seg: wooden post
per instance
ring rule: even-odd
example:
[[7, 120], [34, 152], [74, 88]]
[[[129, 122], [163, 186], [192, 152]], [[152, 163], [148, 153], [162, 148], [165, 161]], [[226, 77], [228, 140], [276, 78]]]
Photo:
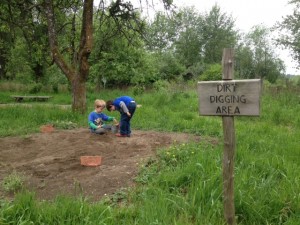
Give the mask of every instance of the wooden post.
[[[222, 116], [224, 139], [223, 165], [223, 192], [224, 214], [225, 218], [228, 224], [232, 225], [236, 224], [235, 219], [234, 194], [234, 166], [235, 144], [235, 135], [234, 120], [234, 116]], [[222, 64], [223, 71], [222, 76], [222, 80], [233, 80], [234, 60], [234, 49], [224, 49], [223, 53]]]
[[222, 81], [206, 81], [198, 82], [199, 106], [200, 106], [199, 111], [200, 115], [211, 116], [222, 116], [224, 140], [223, 169], [223, 192], [224, 214], [227, 224], [232, 225], [236, 224], [235, 218], [234, 195], [234, 165], [235, 147], [236, 143], [235, 139], [234, 116], [259, 116], [260, 110], [261, 80], [257, 79], [243, 80], [233, 80], [234, 62], [234, 49], [224, 49], [223, 53], [222, 64], [223, 71], [222, 74]]

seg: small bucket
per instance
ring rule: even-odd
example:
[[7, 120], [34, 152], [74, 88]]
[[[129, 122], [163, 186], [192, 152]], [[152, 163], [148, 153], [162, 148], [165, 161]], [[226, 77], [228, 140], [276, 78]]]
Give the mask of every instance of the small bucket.
[[82, 156], [80, 157], [81, 165], [86, 166], [97, 166], [101, 165], [102, 159], [102, 157], [100, 156]]
[[40, 128], [40, 132], [45, 133], [51, 133], [55, 130], [53, 125], [52, 124], [48, 124], [46, 125], [42, 125]]
[[112, 133], [115, 134], [118, 132], [118, 127], [116, 125], [112, 125], [111, 130]]

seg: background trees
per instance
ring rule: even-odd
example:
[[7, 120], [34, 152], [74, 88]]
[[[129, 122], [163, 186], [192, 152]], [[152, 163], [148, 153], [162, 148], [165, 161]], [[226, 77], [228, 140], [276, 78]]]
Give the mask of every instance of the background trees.
[[274, 83], [278, 78], [284, 74], [285, 67], [284, 66], [283, 61], [279, 59], [275, 52], [270, 39], [271, 30], [265, 27], [261, 26], [254, 26], [248, 34], [243, 35], [242, 40], [236, 49], [237, 49], [236, 60], [236, 67], [237, 75], [241, 78], [245, 78], [249, 79], [258, 78], [265, 79], [272, 83]]
[[23, 82], [28, 83], [32, 80], [36, 82], [40, 81], [43, 77], [46, 66], [47, 50], [48, 48], [46, 36], [47, 26], [40, 20], [38, 8], [36, 6], [32, 1], [22, 1], [22, 2], [14, 0], [10, 1], [5, 0], [0, 2], [0, 17], [1, 25], [0, 30], [1, 34], [0, 53], [0, 78], [15, 79]]
[[[224, 13], [218, 5], [213, 6], [208, 12], [199, 13], [193, 8], [180, 8], [169, 13], [157, 12], [152, 20], [146, 20], [130, 2], [114, 1], [107, 5], [102, 1], [95, 7], [92, 0], [79, 1], [75, 0], [62, 1], [56, 0], [35, 1], [25, 0], [21, 3], [15, 0], [3, 0], [0, 4], [1, 37], [0, 44], [0, 77], [3, 81], [8, 79], [30, 84], [37, 84], [40, 88], [50, 86], [53, 91], [58, 91], [58, 85], [68, 83], [73, 96], [72, 105], [74, 110], [84, 112], [86, 108], [86, 85], [96, 89], [125, 86], [150, 87], [160, 80], [164, 80], [168, 82], [204, 79], [219, 79], [221, 72], [221, 61], [223, 48], [236, 48], [236, 77], [245, 78], [262, 78], [273, 82], [284, 73], [283, 63], [276, 54], [270, 39], [272, 30], [259, 26], [255, 27], [247, 34], [241, 34], [235, 26], [235, 22], [231, 15]], [[290, 28], [293, 20], [290, 16], [286, 23], [285, 29]], [[166, 7], [170, 6], [171, 1], [164, 1]], [[296, 47], [296, 38], [294, 42]]]
[[187, 74], [191, 74], [194, 78], [200, 75], [208, 68], [210, 64], [220, 63], [222, 58], [222, 52], [225, 47], [234, 47], [237, 41], [238, 33], [234, 26], [234, 21], [231, 16], [221, 12], [221, 8], [216, 5], [210, 11], [203, 14], [197, 13], [193, 7], [189, 7], [181, 9], [170, 17], [162, 14], [157, 14], [152, 23], [150, 23], [147, 36], [150, 40], [147, 44], [148, 49], [152, 50], [157, 49], [161, 53], [170, 52], [183, 67], [185, 69], [179, 74], [185, 76]]
[[298, 66], [300, 66], [300, 28], [299, 30], [300, 24], [300, 10], [299, 12], [300, 4], [300, 0], [291, 0], [293, 1], [289, 1], [289, 3], [295, 6], [295, 7], [292, 14], [287, 16], [282, 19], [284, 20], [280, 22], [274, 27], [280, 31], [279, 39], [278, 37], [277, 39], [277, 43], [291, 50], [291, 55], [296, 62], [297, 62]]

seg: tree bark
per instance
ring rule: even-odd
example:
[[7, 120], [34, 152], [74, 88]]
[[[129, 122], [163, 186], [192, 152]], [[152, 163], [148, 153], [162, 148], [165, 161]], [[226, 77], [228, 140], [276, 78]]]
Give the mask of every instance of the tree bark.
[[88, 59], [91, 52], [93, 41], [93, 0], [84, 0], [82, 23], [82, 27], [80, 39], [80, 44], [77, 56], [73, 58], [71, 65], [67, 63], [63, 56], [59, 50], [57, 38], [57, 34], [55, 24], [55, 17], [53, 7], [53, 0], [45, 0], [44, 7], [48, 25], [48, 33], [49, 41], [51, 52], [53, 59], [56, 64], [62, 71], [66, 76], [71, 85], [72, 95], [72, 107], [73, 111], [77, 111], [81, 113], [85, 113], [87, 108], [86, 103], [86, 83], [89, 73], [89, 64]]
[[[72, 84], [71, 82], [72, 94], [72, 110], [83, 114], [85, 113], [87, 109], [86, 102], [86, 81], [82, 79], [73, 79]], [[79, 77], [82, 75], [80, 74], [76, 75]]]

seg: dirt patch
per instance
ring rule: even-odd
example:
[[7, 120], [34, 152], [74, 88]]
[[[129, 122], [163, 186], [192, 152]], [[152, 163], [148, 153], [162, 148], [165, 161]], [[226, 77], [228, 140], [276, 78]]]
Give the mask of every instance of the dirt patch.
[[[18, 137], [12, 137], [0, 138], [0, 180], [9, 175], [13, 170], [23, 174], [26, 179], [26, 188], [35, 192], [38, 198], [48, 200], [52, 199], [61, 194], [76, 195], [82, 194], [92, 200], [96, 201], [100, 199], [105, 195], [112, 194], [121, 188], [125, 188], [134, 185], [134, 180], [140, 167], [149, 157], [154, 156], [157, 149], [162, 147], [166, 147], [176, 143], [181, 143], [193, 140], [200, 141], [200, 137], [178, 133], [165, 133], [149, 131], [133, 131], [132, 137], [128, 138], [122, 138], [116, 137], [111, 133], [100, 135], [93, 134], [84, 128], [70, 130], [58, 130], [48, 133], [41, 133]], [[100, 166], [94, 167], [88, 167], [80, 165], [80, 157], [86, 155], [98, 155], [102, 156], [102, 162]], [[0, 195], [3, 197], [10, 197], [3, 191], [0, 187]]]

